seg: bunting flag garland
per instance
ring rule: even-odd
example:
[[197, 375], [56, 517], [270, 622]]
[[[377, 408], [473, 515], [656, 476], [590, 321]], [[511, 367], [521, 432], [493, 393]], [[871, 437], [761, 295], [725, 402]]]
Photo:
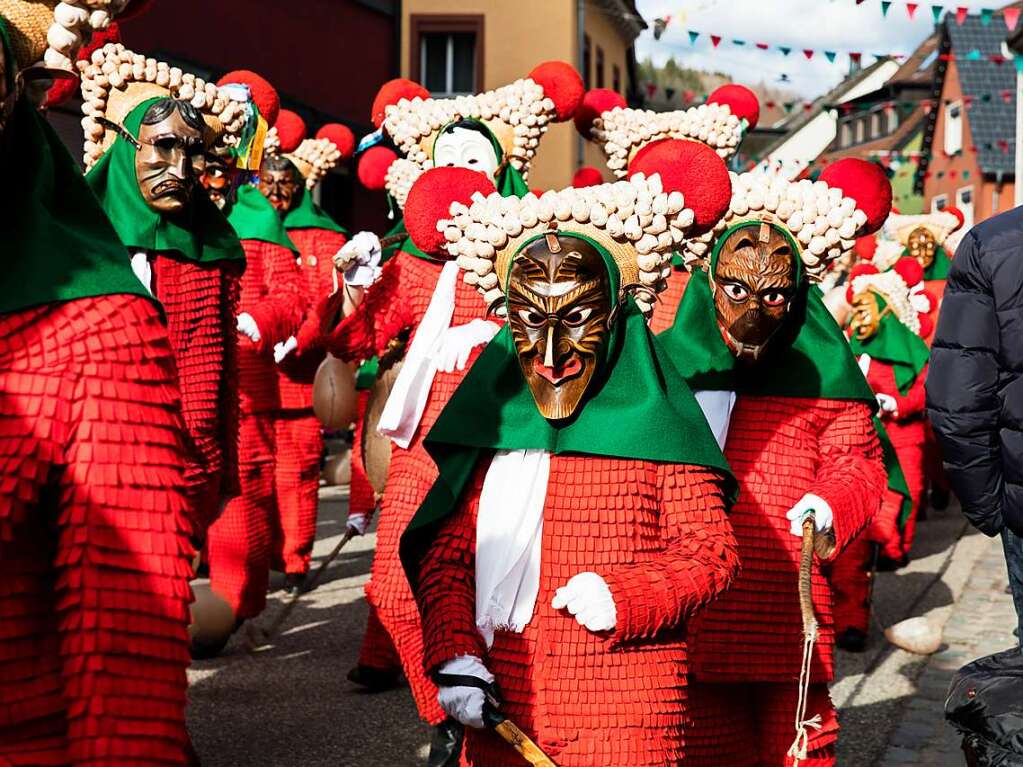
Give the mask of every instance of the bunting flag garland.
[[906, 2], [906, 9], [909, 20], [913, 20], [916, 12], [920, 4], [913, 2]]
[[690, 30], [688, 33], [690, 40], [690, 44], [695, 44], [698, 38], [699, 38], [701, 33]]
[[981, 9], [981, 22], [983, 26], [987, 26], [991, 23], [993, 16], [993, 9]]
[[803, 52], [806, 57], [808, 60], [812, 60], [814, 53], [815, 52], [811, 49], [804, 49]]
[[935, 5], [931, 4], [931, 10], [932, 14], [934, 23], [937, 24], [939, 23], [944, 12], [944, 7], [940, 5]]
[[784, 56], [788, 56], [791, 52], [793, 48], [786, 46], [779, 46], [779, 50]]
[[961, 6], [956, 8], [955, 15], [957, 25], [961, 26], [965, 21], [967, 17], [968, 13], [968, 8]]
[[881, 0], [881, 9], [883, 18], [887, 16], [892, 4], [891, 0]]
[[1019, 20], [1022, 8], [1006, 8], [1002, 11], [1004, 20], [1008, 30], [1010, 33], [1014, 31]]
[[834, 63], [836, 59], [837, 54], [833, 51], [824, 51], [824, 54], [830, 63]]

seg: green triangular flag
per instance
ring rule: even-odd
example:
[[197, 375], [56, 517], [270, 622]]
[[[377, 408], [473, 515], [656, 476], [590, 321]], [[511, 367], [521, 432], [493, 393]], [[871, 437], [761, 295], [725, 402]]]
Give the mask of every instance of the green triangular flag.
[[882, 16], [886, 17], [892, 4], [891, 0], [881, 0], [881, 6]]
[[824, 51], [824, 53], [827, 58], [829, 62], [833, 63], [836, 59], [836, 52], [832, 51]]
[[931, 5], [931, 10], [934, 22], [936, 24], [939, 22], [944, 11], [944, 7], [940, 5]]
[[792, 49], [793, 48], [789, 47], [779, 46], [779, 50], [783, 53], [783, 55], [787, 56], [791, 53]]
[[733, 38], [732, 43], [737, 46], [744, 46], [746, 43], [746, 41], [738, 39], [734, 39]]
[[982, 55], [979, 49], [971, 49], [967, 54], [965, 58], [969, 61], [979, 61], [982, 59]]
[[983, 8], [981, 10], [981, 19], [982, 25], [986, 26], [989, 25], [992, 20], [993, 16], [993, 9]]
[[688, 33], [690, 40], [691, 44], [695, 44], [700, 35], [699, 32], [689, 30]]
[[970, 175], [970, 171], [966, 170], [962, 171], [962, 176], [963, 180], [968, 180]]
[[1017, 71], [1023, 74], [1023, 56], [1019, 55], [1014, 55], [1014, 61]]

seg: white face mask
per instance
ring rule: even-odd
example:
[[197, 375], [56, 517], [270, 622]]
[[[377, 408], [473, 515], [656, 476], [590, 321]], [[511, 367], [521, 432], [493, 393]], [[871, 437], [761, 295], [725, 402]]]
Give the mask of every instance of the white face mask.
[[458, 127], [449, 132], [443, 132], [436, 141], [434, 152], [434, 167], [461, 167], [485, 173], [493, 181], [499, 165], [493, 146], [488, 138], [476, 131]]

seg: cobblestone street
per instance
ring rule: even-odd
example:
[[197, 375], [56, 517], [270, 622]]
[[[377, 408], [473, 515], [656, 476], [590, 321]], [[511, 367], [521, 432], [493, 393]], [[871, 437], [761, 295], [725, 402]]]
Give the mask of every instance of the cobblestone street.
[[[204, 767], [406, 767], [423, 763], [429, 732], [418, 720], [406, 688], [377, 695], [359, 694], [344, 677], [356, 660], [367, 614], [362, 592], [372, 555], [373, 535], [352, 541], [329, 570], [322, 585], [304, 598], [274, 646], [262, 654], [248, 655], [237, 636], [221, 658], [194, 664], [189, 725]], [[839, 653], [839, 677], [832, 690], [842, 721], [839, 763], [843, 767], [942, 767], [962, 764], [956, 735], [943, 721], [943, 702], [951, 674], [968, 660], [1011, 646], [1014, 621], [1011, 599], [1004, 591], [1006, 580], [1000, 544], [967, 528], [958, 509], [953, 507], [920, 524], [914, 562], [899, 573], [880, 573], [875, 586], [875, 625], [865, 654]], [[928, 659], [895, 649], [884, 640], [880, 627], [916, 615], [926, 615], [944, 626], [944, 649]], [[321, 517], [317, 557], [324, 558], [338, 540], [347, 506], [343, 493], [327, 489], [321, 493]], [[278, 591], [260, 622], [267, 623], [280, 606]]]

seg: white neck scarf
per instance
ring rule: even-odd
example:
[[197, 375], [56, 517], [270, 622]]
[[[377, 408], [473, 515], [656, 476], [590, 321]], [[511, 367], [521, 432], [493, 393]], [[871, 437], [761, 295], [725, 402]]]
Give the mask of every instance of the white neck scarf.
[[543, 450], [500, 450], [495, 454], [487, 471], [481, 494], [476, 525], [476, 614], [477, 628], [489, 647], [493, 644], [494, 630], [499, 629], [521, 633], [532, 618], [539, 589], [543, 516], [550, 470], [550, 453]]
[[454, 311], [456, 285], [459, 269], [455, 261], [448, 261], [444, 265], [428, 307], [409, 347], [401, 370], [398, 375], [378, 422], [377, 429], [380, 434], [391, 438], [394, 443], [403, 449], [407, 449], [416, 431], [425, 408], [436, 372], [434, 353], [441, 339], [450, 326]]
[[692, 392], [705, 416], [719, 447], [723, 452], [727, 439], [731, 416], [736, 400], [736, 393], [728, 390], [701, 390]]

